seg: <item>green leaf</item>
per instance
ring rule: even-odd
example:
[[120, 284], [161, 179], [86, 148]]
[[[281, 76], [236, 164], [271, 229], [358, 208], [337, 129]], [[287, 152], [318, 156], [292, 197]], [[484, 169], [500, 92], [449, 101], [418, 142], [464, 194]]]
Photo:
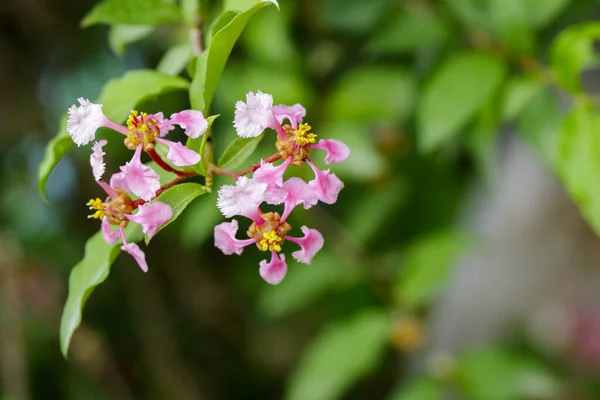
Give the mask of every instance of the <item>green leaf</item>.
[[366, 48], [369, 53], [380, 54], [391, 54], [415, 51], [428, 47], [442, 44], [448, 38], [448, 33], [442, 21], [438, 15], [430, 10], [424, 9], [416, 9], [396, 16], [393, 21], [378, 32], [368, 44]]
[[327, 292], [341, 290], [361, 281], [361, 273], [359, 269], [349, 267], [339, 262], [339, 258], [330, 252], [323, 249], [310, 265], [299, 265], [289, 271], [284, 281], [276, 287], [269, 287], [265, 286], [261, 293], [258, 303], [260, 311], [270, 318], [279, 318], [312, 305]]
[[194, 27], [198, 25], [198, 21], [200, 12], [200, 6], [201, 0], [181, 0], [181, 9], [184, 20], [189, 27]]
[[538, 0], [522, 0], [528, 11], [529, 22], [536, 28], [542, 28], [546, 25], [551, 22], [563, 12], [572, 0], [545, 0], [541, 2]]
[[390, 334], [391, 326], [387, 314], [383, 311], [372, 309], [359, 312], [350, 318], [342, 322], [333, 323], [325, 328], [307, 348], [301, 361], [291, 380], [290, 386], [286, 398], [288, 400], [331, 400], [340, 398], [348, 389], [375, 369], [383, 356]]
[[427, 303], [436, 295], [449, 276], [456, 256], [469, 247], [469, 240], [464, 236], [456, 232], [439, 232], [419, 239], [408, 247], [405, 251], [405, 255], [402, 265], [402, 271], [396, 284], [395, 293], [396, 300], [405, 307], [416, 308]]
[[467, 398], [472, 399], [484, 399], [488, 400], [556, 398], [561, 397], [562, 386], [541, 361], [500, 348], [484, 348], [471, 351], [463, 356], [458, 363], [458, 378]]
[[582, 91], [580, 76], [585, 69], [590, 67], [598, 60], [596, 54], [594, 47], [594, 42], [600, 38], [600, 23], [596, 22], [588, 22], [570, 26], [559, 34], [551, 45], [550, 54], [551, 65], [559, 82], [563, 85], [566, 90], [577, 93]]
[[332, 91], [327, 106], [328, 114], [331, 119], [359, 121], [377, 121], [386, 120], [392, 122], [402, 122], [410, 115], [413, 108], [416, 92], [416, 85], [413, 75], [402, 69], [382, 67], [362, 67], [352, 70], [341, 79]]
[[[61, 351], [66, 358], [69, 346], [74, 332], [81, 322], [82, 311], [88, 298], [95, 288], [107, 278], [112, 264], [120, 252], [121, 243], [110, 245], [104, 241], [102, 234], [98, 232], [87, 241], [84, 258], [72, 269], [69, 279], [69, 292], [61, 320], [60, 337]], [[161, 227], [159, 231], [163, 229], [177, 218], [191, 201], [206, 192], [201, 185], [194, 183], [183, 183], [166, 190], [153, 201], [162, 201], [170, 205], [173, 210], [173, 216], [171, 220]], [[126, 237], [129, 242], [140, 242], [144, 237], [139, 224], [132, 223], [125, 229]]]
[[417, 121], [418, 125], [418, 140], [420, 148], [424, 151], [430, 152], [438, 148], [458, 134], [487, 100], [495, 93], [500, 86], [506, 74], [506, 67], [503, 61], [491, 55], [480, 53], [462, 53], [444, 62], [424, 90], [418, 109]]
[[[63, 357], [67, 357], [71, 339], [76, 329], [81, 323], [83, 307], [94, 289], [108, 277], [111, 265], [120, 253], [121, 243], [110, 245], [105, 242], [101, 232], [97, 232], [86, 242], [84, 258], [72, 269], [69, 278], [69, 292], [62, 316], [60, 330], [60, 344]], [[140, 225], [132, 224], [125, 230], [127, 241], [132, 242], [142, 241], [143, 236]]]
[[157, 70], [162, 73], [175, 76], [180, 74], [185, 68], [193, 56], [191, 45], [187, 43], [171, 46], [163, 56], [157, 66]]
[[[101, 93], [96, 103], [103, 104], [103, 112], [109, 119], [119, 122], [124, 121], [130, 112], [136, 105], [166, 92], [178, 89], [185, 89], [189, 88], [189, 82], [182, 78], [165, 75], [151, 70], [135, 70], [127, 73], [121, 78], [111, 80], [105, 84]], [[74, 146], [65, 126], [67, 118], [66, 114], [61, 121], [59, 132], [56, 137], [49, 142], [46, 148], [45, 156], [38, 169], [38, 188], [43, 198], [45, 198], [45, 187], [51, 172], [58, 163]]]
[[247, 158], [253, 154], [257, 146], [262, 140], [264, 136], [264, 133], [254, 138], [245, 138], [237, 137], [226, 149], [218, 162], [218, 167], [223, 169], [232, 170], [239, 167]]
[[420, 379], [407, 384], [403, 384], [390, 395], [386, 400], [441, 400], [443, 397], [443, 391], [438, 382], [428, 379]]
[[80, 25], [85, 28], [98, 23], [113, 24], [142, 25], [148, 25], [152, 26], [181, 21], [181, 12], [176, 4], [167, 0], [105, 0], [94, 7], [84, 18]]
[[138, 25], [114, 25], [110, 27], [108, 38], [109, 44], [113, 52], [118, 55], [122, 55], [125, 52], [126, 46], [142, 39], [150, 35], [156, 29], [152, 26]]
[[[167, 222], [158, 229], [157, 233], [176, 220], [183, 211], [189, 204], [192, 200], [208, 192], [206, 190], [202, 185], [195, 183], [188, 182], [186, 183], [180, 183], [168, 189], [156, 197], [155, 201], [161, 201], [170, 205], [173, 211], [173, 215], [170, 221]], [[151, 239], [146, 237], [146, 244], [148, 244]]]
[[600, 116], [592, 107], [579, 102], [566, 118], [563, 124], [559, 139], [559, 150], [557, 163], [558, 173], [569, 193], [581, 210], [585, 217], [597, 234], [600, 234], [600, 187], [597, 183], [600, 172], [600, 130]]
[[214, 35], [207, 50], [197, 57], [196, 69], [190, 90], [190, 100], [193, 108], [208, 113], [218, 82], [229, 56], [233, 48], [244, 28], [254, 13], [266, 6], [273, 3], [261, 1], [245, 11], [238, 14], [233, 18]]
[[518, 77], [512, 77], [507, 83], [504, 90], [502, 116], [503, 121], [510, 122], [516, 119], [538, 92], [543, 88], [543, 84], [536, 80], [530, 78]]
[[199, 153], [202, 157], [200, 162], [196, 165], [191, 167], [194, 171], [203, 176], [206, 176], [208, 167], [214, 161], [209, 157], [212, 157], [212, 152], [206, 152], [205, 150], [207, 141], [211, 135], [211, 132], [213, 121], [221, 115], [213, 115], [206, 118], [208, 122], [208, 126], [204, 134], [200, 137], [196, 139], [189, 138], [187, 142], [187, 147]]

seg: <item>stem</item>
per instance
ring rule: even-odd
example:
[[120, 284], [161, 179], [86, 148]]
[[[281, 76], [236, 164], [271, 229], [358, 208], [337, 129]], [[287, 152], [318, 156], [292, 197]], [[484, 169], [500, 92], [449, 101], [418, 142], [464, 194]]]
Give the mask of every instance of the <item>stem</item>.
[[188, 173], [175, 169], [165, 162], [158, 154], [154, 149], [150, 150], [146, 150], [146, 152], [157, 165], [158, 165], [165, 170], [176, 174], [179, 176], [184, 176], [188, 177]]
[[189, 36], [192, 47], [193, 55], [197, 55], [203, 52], [202, 36], [202, 32], [200, 27], [194, 27], [189, 29]]
[[[172, 180], [172, 181], [162, 186], [156, 192], [155, 197], [157, 197], [165, 191], [170, 188], [184, 180], [197, 175], [197, 173], [192, 171], [188, 172], [181, 172], [180, 170], [180, 175]], [[131, 202], [134, 209], [148, 202], [142, 199], [137, 199]]]

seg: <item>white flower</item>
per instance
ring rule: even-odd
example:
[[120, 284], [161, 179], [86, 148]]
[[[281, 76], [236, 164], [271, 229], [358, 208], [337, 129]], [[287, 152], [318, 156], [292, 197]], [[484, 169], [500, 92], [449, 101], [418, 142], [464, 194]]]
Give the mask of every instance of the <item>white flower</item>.
[[96, 130], [104, 125], [105, 117], [102, 111], [102, 105], [92, 103], [88, 100], [83, 98], [77, 98], [81, 106], [77, 107], [74, 105], [69, 108], [68, 111], [69, 116], [66, 123], [66, 129], [77, 146], [85, 145], [92, 141], [95, 137]]
[[90, 156], [90, 163], [92, 167], [94, 177], [97, 181], [101, 179], [105, 171], [105, 164], [103, 161], [103, 155], [105, 155], [101, 148], [107, 144], [107, 140], [95, 141], [92, 147], [93, 152]]
[[219, 189], [218, 196], [217, 205], [225, 217], [229, 218], [235, 215], [240, 215], [254, 219], [258, 213], [258, 207], [264, 200], [264, 195], [268, 185], [265, 183], [260, 183], [246, 177], [239, 177], [235, 185], [224, 185]]
[[271, 127], [277, 122], [272, 112], [273, 98], [270, 94], [266, 94], [258, 90], [256, 94], [252, 92], [247, 93], [246, 100], [246, 104], [242, 101], [237, 101], [236, 106], [234, 122], [234, 126], [237, 132], [238, 136], [245, 138], [250, 138], [259, 136], [266, 128]]

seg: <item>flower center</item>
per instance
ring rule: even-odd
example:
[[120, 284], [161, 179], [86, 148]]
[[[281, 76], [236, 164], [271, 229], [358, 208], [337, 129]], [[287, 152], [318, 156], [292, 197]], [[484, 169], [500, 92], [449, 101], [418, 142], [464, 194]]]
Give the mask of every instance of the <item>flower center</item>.
[[312, 128], [307, 124], [300, 124], [298, 128], [294, 130], [288, 123], [282, 127], [286, 133], [287, 138], [283, 140], [278, 136], [276, 146], [283, 159], [289, 158], [290, 154], [293, 158], [292, 163], [298, 166], [300, 166], [303, 160], [309, 157], [312, 149], [310, 145], [315, 143], [316, 135], [309, 132]]
[[123, 227], [126, 227], [129, 221], [124, 214], [131, 214], [134, 208], [131, 198], [125, 193], [121, 193], [117, 198], [113, 199], [107, 198], [104, 202], [99, 198], [91, 199], [87, 204], [91, 210], [96, 210], [93, 214], [89, 215], [88, 218], [101, 219], [107, 218], [108, 221], [113, 225], [119, 225]]
[[313, 144], [317, 141], [315, 139], [316, 135], [314, 133], [310, 133], [311, 126], [307, 124], [299, 124], [298, 129], [293, 132], [295, 136], [295, 141], [302, 146], [306, 146], [308, 144]]
[[291, 228], [291, 226], [286, 222], [280, 223], [280, 215], [276, 212], [270, 212], [261, 215], [264, 222], [260, 225], [253, 223], [247, 231], [248, 236], [256, 240], [257, 247], [262, 251], [281, 251], [281, 245], [285, 242], [285, 237]]
[[258, 242], [258, 246], [261, 251], [268, 251], [266, 250], [272, 251], [274, 250], [278, 252], [281, 251], [281, 245], [284, 241], [283, 237], [278, 236], [275, 231], [272, 231], [268, 233], [263, 233], [263, 239]]
[[160, 129], [158, 126], [159, 121], [155, 118], [149, 117], [147, 113], [143, 113], [139, 114], [137, 110], [132, 110], [127, 121], [127, 125], [129, 132], [125, 141], [126, 146], [132, 150], [136, 149], [138, 145], [142, 144], [146, 145], [154, 143], [156, 137], [160, 136]]

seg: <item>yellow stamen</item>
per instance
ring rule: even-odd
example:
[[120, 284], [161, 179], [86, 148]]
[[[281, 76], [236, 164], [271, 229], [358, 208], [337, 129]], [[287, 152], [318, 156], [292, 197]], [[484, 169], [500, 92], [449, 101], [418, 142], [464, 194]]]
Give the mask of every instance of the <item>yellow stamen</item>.
[[268, 233], [263, 233], [263, 239], [259, 241], [258, 245], [259, 245], [260, 250], [265, 251], [269, 250], [270, 251], [274, 250], [278, 252], [281, 251], [281, 244], [283, 243], [284, 239], [277, 235], [275, 231], [272, 231]]
[[97, 199], [90, 199], [90, 201], [86, 204], [88, 205], [90, 210], [96, 210], [93, 214], [89, 215], [88, 218], [101, 219], [105, 216], [105, 212], [104, 211], [105, 209], [104, 204], [100, 198], [95, 198]]
[[317, 142], [315, 139], [317, 135], [308, 132], [312, 129], [310, 125], [306, 124], [299, 124], [298, 129], [294, 131], [295, 138], [296, 142], [303, 146]]

